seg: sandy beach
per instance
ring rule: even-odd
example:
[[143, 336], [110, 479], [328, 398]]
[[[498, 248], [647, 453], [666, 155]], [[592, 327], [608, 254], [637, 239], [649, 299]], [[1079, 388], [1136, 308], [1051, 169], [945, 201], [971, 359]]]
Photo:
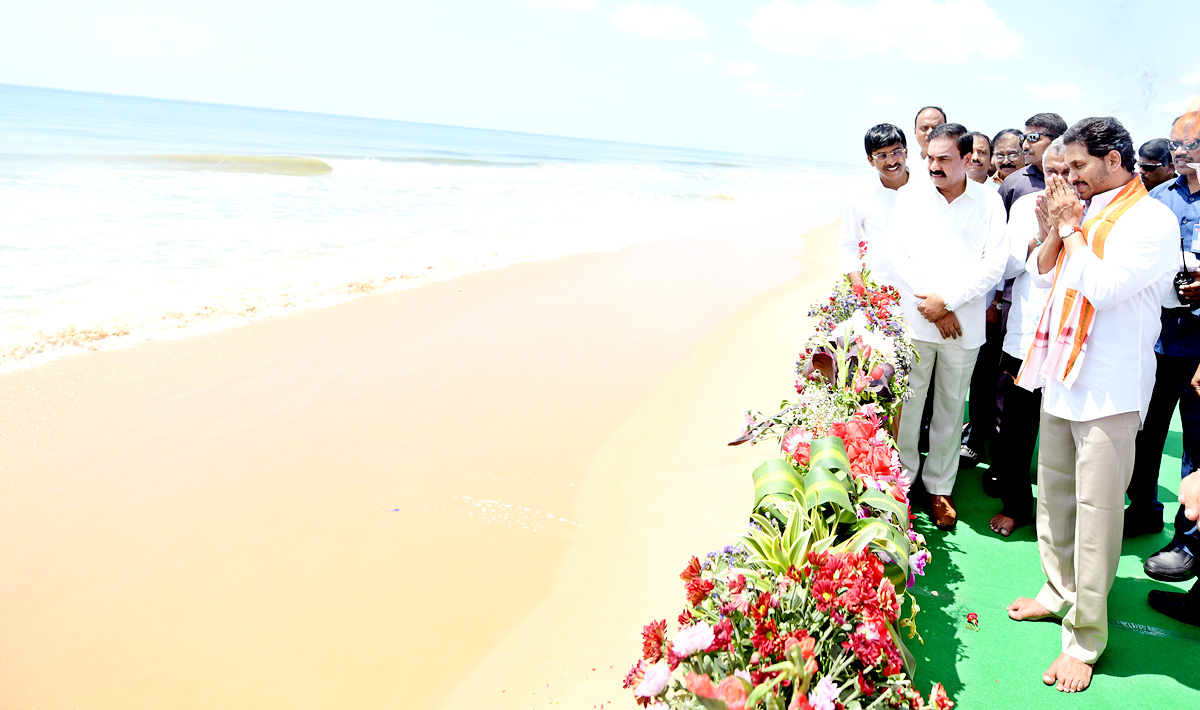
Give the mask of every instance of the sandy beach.
[[74, 356], [0, 378], [0, 707], [186, 708], [343, 707], [631, 707], [620, 681], [639, 652], [641, 625], [678, 614], [684, 601], [677, 574], [688, 558], [731, 543], [751, 504], [750, 471], [772, 452], [724, 444], [738, 433], [743, 408], [769, 409], [788, 393], [796, 351], [810, 331], [805, 312], [832, 284], [835, 225], [808, 232], [777, 225], [744, 235], [714, 234], [501, 269], [179, 340]]

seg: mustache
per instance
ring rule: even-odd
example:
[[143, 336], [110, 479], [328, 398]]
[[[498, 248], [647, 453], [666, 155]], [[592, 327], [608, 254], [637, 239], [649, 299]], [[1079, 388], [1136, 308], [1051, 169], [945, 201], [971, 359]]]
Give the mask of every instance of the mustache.
[[945, 173], [944, 172], [939, 170], [935, 171], [936, 170], [933, 170], [929, 171], [930, 176], [936, 176], [945, 177]]
[[1004, 162], [999, 165], [1000, 168], [1010, 168], [1015, 169], [1016, 167], [1015, 163], [1008, 162]]

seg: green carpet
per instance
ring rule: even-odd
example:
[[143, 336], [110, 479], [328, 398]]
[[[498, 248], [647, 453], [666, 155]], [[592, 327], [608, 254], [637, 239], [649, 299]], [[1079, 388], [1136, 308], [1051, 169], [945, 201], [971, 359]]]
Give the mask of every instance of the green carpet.
[[[1020, 528], [1008, 539], [991, 532], [988, 521], [1000, 508], [1000, 502], [983, 494], [980, 474], [986, 463], [960, 472], [954, 494], [960, 522], [950, 534], [936, 529], [925, 512], [918, 512], [917, 529], [924, 534], [934, 557], [913, 590], [920, 608], [917, 623], [925, 642], [905, 639], [917, 661], [917, 686], [924, 695], [934, 681], [941, 681], [959, 709], [1008, 708], [1179, 708], [1200, 706], [1200, 627], [1179, 623], [1152, 610], [1145, 599], [1150, 589], [1189, 589], [1192, 582], [1174, 585], [1149, 580], [1142, 571], [1143, 560], [1169, 543], [1180, 476], [1180, 426], [1177, 412], [1161, 465], [1159, 499], [1165, 504], [1167, 525], [1162, 534], [1126, 540], [1109, 604], [1109, 646], [1096, 666], [1092, 686], [1081, 694], [1065, 694], [1041, 683], [1041, 675], [1061, 651], [1061, 626], [1051, 622], [1014, 622], [1007, 617], [1006, 606], [1018, 596], [1034, 596], [1043, 582], [1033, 525]], [[971, 611], [978, 615], [979, 629], [967, 628], [966, 617]]]

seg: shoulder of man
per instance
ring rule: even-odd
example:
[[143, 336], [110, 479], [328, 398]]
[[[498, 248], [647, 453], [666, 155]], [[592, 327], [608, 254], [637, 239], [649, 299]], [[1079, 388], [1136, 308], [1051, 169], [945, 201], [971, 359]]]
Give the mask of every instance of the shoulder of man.
[[1149, 195], [1158, 200], [1162, 201], [1171, 194], [1171, 190], [1179, 185], [1181, 178], [1186, 179], [1182, 175], [1159, 185], [1149, 191]]
[[[1139, 221], [1143, 221], [1151, 232], [1162, 231], [1164, 235], [1169, 234], [1177, 237], [1179, 228], [1178, 218], [1170, 207], [1157, 199], [1141, 199], [1129, 209], [1129, 213], [1136, 214]], [[1174, 243], [1168, 240], [1169, 245]]]

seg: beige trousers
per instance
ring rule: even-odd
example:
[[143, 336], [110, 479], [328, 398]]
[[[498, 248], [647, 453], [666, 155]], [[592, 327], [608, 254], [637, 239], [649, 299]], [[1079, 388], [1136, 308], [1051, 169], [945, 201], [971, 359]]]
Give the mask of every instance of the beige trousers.
[[1062, 652], [1085, 663], [1094, 663], [1105, 649], [1108, 636], [1107, 602], [1114, 581], [1121, 550], [1125, 493], [1132, 474], [1136, 437], [1140, 424], [1139, 412], [1129, 412], [1082, 422], [1061, 419], [1042, 411], [1037, 478], [1038, 487], [1037, 526], [1040, 559], [1047, 581], [1036, 597], [1039, 602], [1062, 620]]
[[936, 495], [951, 495], [957, 476], [961, 446], [961, 436], [965, 403], [979, 348], [965, 349], [951, 340], [938, 343], [922, 341], [912, 342], [920, 358], [909, 373], [909, 385], [913, 395], [906, 405], [900, 420], [897, 442], [902, 466], [909, 481], [913, 482], [921, 464], [918, 450], [922, 413], [929, 389], [933, 387], [934, 397], [929, 439], [929, 450], [921, 476], [927, 491]]

